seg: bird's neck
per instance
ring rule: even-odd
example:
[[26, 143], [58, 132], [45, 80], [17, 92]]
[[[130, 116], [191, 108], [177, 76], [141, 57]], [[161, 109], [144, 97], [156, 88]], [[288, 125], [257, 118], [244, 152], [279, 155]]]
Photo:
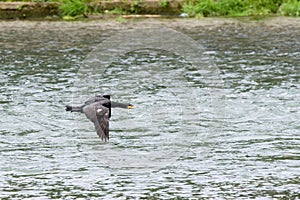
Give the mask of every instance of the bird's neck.
[[115, 102], [111, 102], [111, 107], [114, 108], [126, 108], [124, 109], [128, 108], [128, 105], [123, 103]]

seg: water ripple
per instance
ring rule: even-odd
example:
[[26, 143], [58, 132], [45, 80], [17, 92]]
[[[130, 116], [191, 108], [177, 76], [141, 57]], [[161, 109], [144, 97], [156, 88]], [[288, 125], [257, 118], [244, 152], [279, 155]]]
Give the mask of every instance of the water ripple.
[[[226, 96], [226, 112], [225, 122], [222, 132], [218, 134], [212, 134], [213, 124], [223, 122], [223, 118], [214, 117], [215, 110], [212, 104], [210, 89], [203, 75], [206, 71], [192, 66], [181, 57], [171, 52], [144, 49], [131, 52], [118, 59], [102, 74], [93, 74], [92, 70], [86, 73], [91, 77], [101, 77], [99, 84], [78, 81], [78, 72], [86, 55], [113, 32], [96, 26], [91, 27], [85, 22], [73, 22], [81, 25], [81, 29], [71, 25], [58, 29], [54, 22], [49, 22], [49, 27], [45, 29], [36, 28], [8, 28], [0, 31], [0, 62], [1, 66], [0, 81], [0, 108], [1, 112], [0, 127], [0, 158], [1, 162], [0, 185], [0, 198], [7, 199], [134, 199], [208, 198], [217, 199], [227, 198], [242, 199], [254, 198], [293, 199], [299, 198], [299, 158], [300, 139], [299, 135], [300, 97], [300, 51], [299, 30], [260, 26], [226, 25], [222, 27], [204, 27], [185, 30], [189, 34], [205, 47], [204, 55], [214, 61], [220, 70]], [[73, 102], [81, 103], [81, 98], [93, 95], [97, 93], [113, 93], [113, 98], [132, 102], [137, 108], [131, 111], [114, 110], [111, 121], [111, 139], [109, 143], [102, 143], [97, 136], [91, 123], [82, 115], [75, 115], [64, 112], [64, 105]]]

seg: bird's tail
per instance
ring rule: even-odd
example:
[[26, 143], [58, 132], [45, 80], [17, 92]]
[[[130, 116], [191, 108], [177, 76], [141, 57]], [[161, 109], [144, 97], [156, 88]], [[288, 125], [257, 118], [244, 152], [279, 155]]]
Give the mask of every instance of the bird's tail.
[[67, 105], [65, 110], [67, 111], [74, 112], [83, 112], [82, 107], [83, 106], [71, 106]]

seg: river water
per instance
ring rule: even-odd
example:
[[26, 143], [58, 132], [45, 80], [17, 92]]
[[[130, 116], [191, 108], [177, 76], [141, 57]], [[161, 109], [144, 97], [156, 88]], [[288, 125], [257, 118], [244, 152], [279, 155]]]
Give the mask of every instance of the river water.
[[[0, 199], [169, 199], [173, 198], [184, 199], [198, 198], [227, 199], [257, 198], [276, 199], [300, 199], [300, 149], [300, 26], [281, 24], [266, 24], [261, 21], [242, 22], [236, 21], [213, 21], [205, 22], [177, 20], [130, 20], [124, 23], [102, 20], [87, 22], [1, 22], [0, 37], [0, 78], [0, 137]], [[92, 123], [82, 114], [64, 112], [65, 104], [80, 104], [94, 94], [112, 94], [112, 100], [131, 103], [136, 107], [131, 110], [113, 109], [110, 124], [110, 142], [103, 143], [96, 134]]]

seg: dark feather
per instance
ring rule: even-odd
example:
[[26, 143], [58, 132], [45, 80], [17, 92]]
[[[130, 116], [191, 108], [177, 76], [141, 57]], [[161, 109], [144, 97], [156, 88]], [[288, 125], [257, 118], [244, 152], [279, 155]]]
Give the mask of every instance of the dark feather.
[[102, 140], [107, 141], [109, 138], [109, 109], [103, 106], [102, 106], [100, 102], [95, 102], [93, 103], [88, 105], [83, 108], [83, 112], [84, 112], [87, 118], [93, 122], [98, 135]]

